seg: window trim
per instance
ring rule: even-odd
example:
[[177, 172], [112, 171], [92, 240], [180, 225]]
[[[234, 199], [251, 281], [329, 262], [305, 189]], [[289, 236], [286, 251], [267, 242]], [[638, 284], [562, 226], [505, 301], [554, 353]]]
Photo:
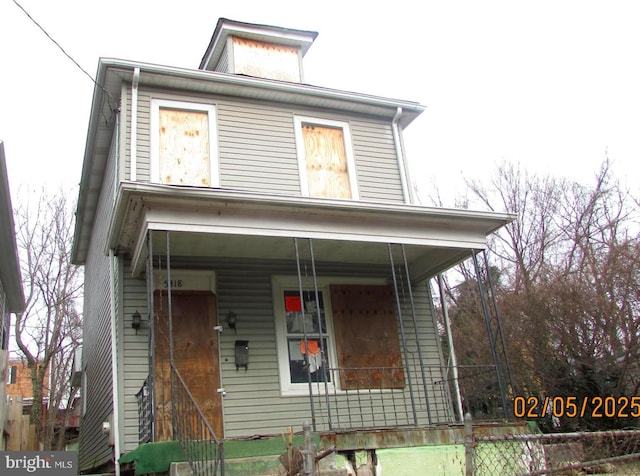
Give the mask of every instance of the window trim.
[[[294, 275], [272, 275], [273, 306], [276, 331], [276, 342], [280, 389], [281, 396], [309, 396], [309, 382], [299, 383], [291, 383], [288, 348], [283, 295], [284, 291], [294, 290], [299, 292], [299, 284], [298, 277]], [[327, 331], [326, 339], [328, 343], [327, 356], [328, 363], [330, 368], [338, 368], [338, 362], [333, 320], [330, 291], [330, 286], [334, 284], [349, 284], [378, 285], [389, 284], [385, 278], [358, 277], [348, 277], [326, 276], [328, 277], [316, 277], [317, 289], [323, 293], [325, 316]], [[340, 382], [332, 380], [326, 384], [329, 393], [341, 393]], [[325, 382], [313, 382], [313, 391], [315, 395], [325, 395]], [[312, 277], [302, 277], [302, 288], [314, 290], [314, 281]]]
[[295, 128], [296, 151], [297, 155], [301, 194], [304, 196], [310, 197], [309, 191], [305, 150], [302, 128], [303, 124], [323, 126], [342, 129], [347, 165], [347, 169], [351, 191], [351, 200], [359, 200], [359, 194], [357, 176], [350, 126], [348, 122], [344, 121], [339, 121], [309, 116], [296, 115], [294, 118]]
[[220, 188], [220, 180], [218, 147], [216, 106], [211, 104], [179, 101], [153, 98], [151, 99], [150, 130], [150, 183], [163, 184], [160, 180], [159, 163], [159, 116], [161, 108], [173, 109], [183, 111], [206, 112], [208, 117], [209, 148], [210, 170], [210, 188]]

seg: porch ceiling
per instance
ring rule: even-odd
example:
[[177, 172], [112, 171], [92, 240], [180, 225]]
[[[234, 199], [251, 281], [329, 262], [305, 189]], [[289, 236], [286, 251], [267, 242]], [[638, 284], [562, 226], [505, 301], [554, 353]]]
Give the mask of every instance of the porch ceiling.
[[[487, 235], [512, 220], [512, 216], [505, 214], [387, 204], [380, 204], [255, 194], [217, 189], [204, 189], [123, 182], [120, 188], [110, 230], [108, 248], [131, 256], [134, 276], [143, 271], [147, 251], [146, 240], [147, 232], [170, 231], [171, 256], [270, 259], [296, 259], [292, 237], [313, 239], [314, 254], [317, 261], [382, 264], [390, 263], [386, 243], [404, 244], [413, 279], [418, 279], [433, 275], [469, 256], [471, 249], [485, 249]], [[153, 253], [166, 253], [165, 233], [153, 233]], [[307, 244], [302, 243], [300, 252], [308, 255]], [[403, 259], [399, 253], [393, 259]]]

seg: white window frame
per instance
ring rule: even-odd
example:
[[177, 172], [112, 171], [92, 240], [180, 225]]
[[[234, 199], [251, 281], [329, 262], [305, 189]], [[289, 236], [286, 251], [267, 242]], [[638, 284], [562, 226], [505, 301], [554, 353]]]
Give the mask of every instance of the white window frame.
[[[299, 383], [291, 383], [284, 301], [283, 297], [285, 291], [294, 291], [299, 292], [299, 282], [297, 276], [273, 275], [272, 284], [274, 315], [275, 320], [280, 389], [282, 396], [309, 396], [309, 382]], [[322, 292], [327, 330], [326, 335], [328, 349], [326, 349], [329, 368], [337, 368], [337, 355], [333, 322], [333, 317], [331, 309], [330, 284], [387, 284], [387, 280], [383, 278], [329, 277], [316, 277], [317, 290]], [[339, 381], [335, 381], [335, 375], [331, 375], [331, 382], [326, 382], [326, 387], [329, 393], [341, 393], [339, 386]], [[325, 382], [312, 382], [312, 390], [314, 395], [325, 395]], [[314, 290], [314, 280], [310, 277], [302, 277], [302, 284], [303, 290]]]
[[160, 178], [159, 155], [159, 113], [161, 108], [166, 108], [185, 111], [202, 112], [206, 112], [208, 116], [208, 120], [210, 171], [210, 188], [216, 188], [220, 187], [219, 161], [218, 152], [216, 105], [211, 104], [188, 102], [163, 99], [151, 99], [151, 106], [150, 129], [150, 155], [150, 180], [152, 183], [161, 184]]
[[295, 129], [296, 149], [298, 161], [298, 167], [300, 180], [301, 194], [304, 196], [310, 196], [309, 192], [307, 170], [306, 158], [302, 128], [303, 124], [315, 125], [338, 128], [342, 129], [347, 165], [347, 169], [351, 191], [351, 200], [359, 200], [359, 196], [357, 176], [350, 127], [348, 122], [327, 119], [308, 116], [294, 116]]

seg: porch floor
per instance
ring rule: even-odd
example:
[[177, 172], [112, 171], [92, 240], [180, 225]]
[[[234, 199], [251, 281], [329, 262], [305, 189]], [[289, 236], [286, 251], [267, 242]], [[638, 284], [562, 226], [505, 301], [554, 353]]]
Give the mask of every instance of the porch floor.
[[[463, 423], [437, 426], [402, 428], [361, 430], [332, 432], [323, 432], [319, 434], [321, 443], [320, 447], [327, 448], [335, 446], [337, 452], [348, 451], [424, 446], [464, 444], [465, 429]], [[496, 436], [507, 434], [523, 434], [531, 432], [527, 422], [509, 422], [507, 423], [473, 423], [473, 435]]]
[[[335, 446], [337, 452], [432, 446], [464, 444], [464, 424], [415, 428], [363, 430], [332, 432], [324, 432], [312, 435], [318, 451]], [[250, 459], [263, 465], [277, 467], [277, 457], [285, 452], [287, 448], [285, 439], [288, 435], [258, 435], [246, 438], [231, 438], [224, 440], [224, 456], [227, 466], [235, 460], [241, 465], [246, 464]], [[134, 450], [122, 456], [119, 461], [121, 465], [133, 466], [136, 475], [168, 472], [171, 463], [185, 461], [185, 456], [177, 440], [143, 444]], [[474, 423], [473, 427], [474, 435], [485, 435], [524, 434], [531, 431], [526, 422], [512, 422], [508, 423]], [[294, 434], [292, 446], [304, 447], [304, 440], [302, 434]], [[268, 460], [273, 460], [273, 464], [267, 464]]]

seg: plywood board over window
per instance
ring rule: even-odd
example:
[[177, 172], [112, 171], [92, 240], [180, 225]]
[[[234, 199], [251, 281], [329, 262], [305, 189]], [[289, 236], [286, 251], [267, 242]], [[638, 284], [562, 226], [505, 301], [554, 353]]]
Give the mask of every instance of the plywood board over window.
[[298, 47], [264, 42], [238, 37], [233, 37], [234, 53], [234, 65], [235, 73], [271, 79], [294, 82], [301, 82], [300, 65], [300, 59]]
[[330, 289], [335, 337], [341, 388], [347, 390], [374, 388], [404, 388], [404, 378], [393, 292], [390, 286], [384, 285], [331, 285]]
[[160, 108], [159, 115], [160, 128], [159, 133], [159, 170], [162, 183], [182, 185], [210, 186], [210, 165], [208, 123], [208, 113], [199, 111], [186, 111]]
[[302, 194], [313, 197], [340, 199], [358, 199], [355, 165], [353, 157], [348, 124], [343, 122], [306, 118], [296, 118], [296, 129]]
[[151, 140], [152, 154], [151, 170], [153, 182], [164, 184], [209, 187], [218, 186], [218, 180], [215, 126], [215, 109], [213, 105], [163, 100], [152, 100], [151, 128], [152, 134]]

